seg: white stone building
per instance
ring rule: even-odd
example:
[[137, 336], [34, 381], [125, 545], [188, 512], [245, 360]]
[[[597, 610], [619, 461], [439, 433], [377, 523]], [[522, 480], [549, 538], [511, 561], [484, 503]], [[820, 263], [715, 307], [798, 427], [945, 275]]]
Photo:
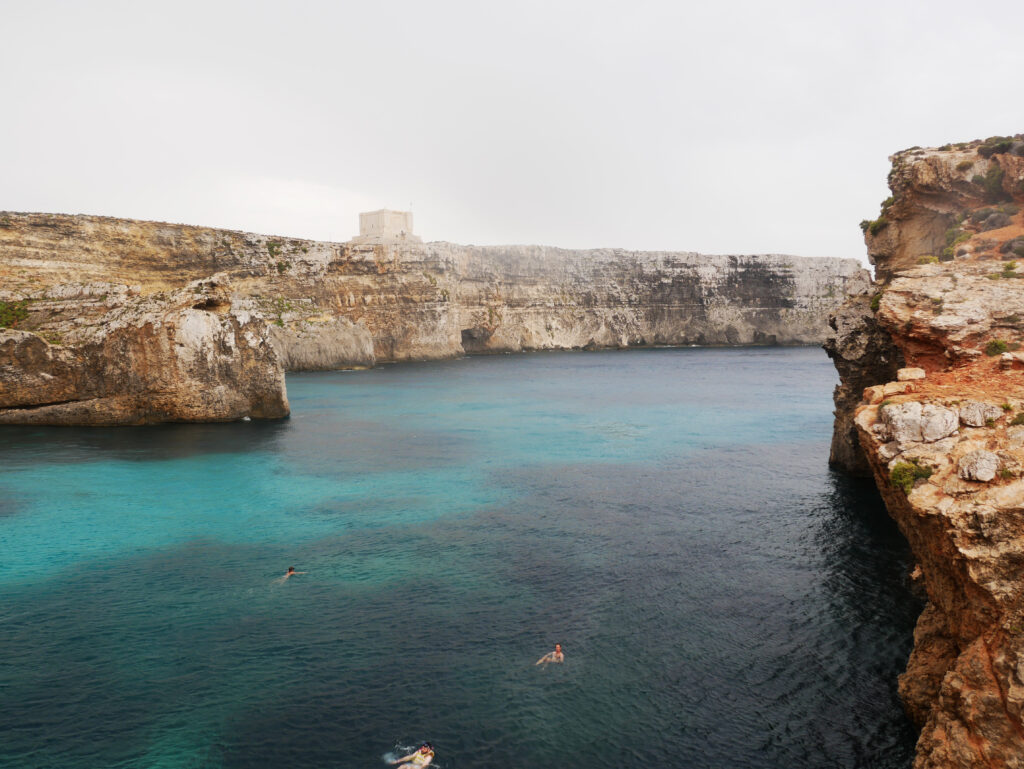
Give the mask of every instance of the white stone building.
[[358, 236], [352, 239], [350, 243], [357, 244], [400, 243], [421, 243], [422, 239], [413, 234], [413, 219], [412, 212], [382, 209], [377, 211], [360, 213], [360, 232]]

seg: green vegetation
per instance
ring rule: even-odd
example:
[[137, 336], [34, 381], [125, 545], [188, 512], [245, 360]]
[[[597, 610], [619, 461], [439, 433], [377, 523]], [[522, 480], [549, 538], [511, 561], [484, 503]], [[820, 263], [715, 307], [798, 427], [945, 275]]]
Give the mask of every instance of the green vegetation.
[[1013, 203], [1004, 203], [1000, 205], [984, 207], [971, 212], [968, 217], [971, 222], [975, 224], [979, 224], [990, 217], [995, 214], [1003, 214], [1007, 216], [1013, 216], [1020, 212], [1020, 207]]
[[946, 230], [945, 235], [945, 240], [948, 246], [955, 246], [967, 241], [972, 237], [972, 233], [966, 231], [957, 225]]
[[19, 300], [21, 301], [8, 302], [0, 301], [0, 328], [13, 328], [17, 327], [18, 323], [26, 319], [28, 315], [28, 300]]
[[974, 161], [968, 160], [961, 160], [956, 166], [956, 170], [961, 172], [965, 171], [969, 169], [974, 165]]
[[888, 220], [883, 215], [869, 224], [868, 230], [872, 236], [876, 235], [889, 224]]
[[1009, 403], [1005, 402], [1001, 404], [1001, 407], [1005, 413], [1013, 410], [1013, 406]]
[[978, 154], [985, 158], [989, 158], [995, 154], [1004, 154], [1008, 152], [1013, 148], [1014, 142], [1013, 137], [1001, 136], [993, 136], [985, 140], [977, 150]]
[[985, 354], [991, 357], [1010, 351], [1014, 351], [1020, 349], [1020, 343], [1008, 342], [1002, 339], [991, 339], [986, 345], [984, 349]]
[[874, 312], [878, 312], [880, 305], [882, 294], [881, 292], [876, 292], [873, 296], [870, 302], [870, 309]]
[[936, 257], [931, 255], [925, 255], [918, 258], [917, 263], [919, 265], [936, 263], [940, 260]]
[[945, 230], [944, 236], [947, 245], [941, 253], [940, 261], [951, 261], [954, 257], [956, 252], [957, 246], [967, 241], [972, 237], [972, 233], [965, 231], [957, 224]]
[[980, 175], [976, 175], [972, 177], [972, 183], [983, 188], [986, 199], [992, 202], [997, 202], [1005, 198], [1005, 194], [1002, 187], [1004, 175], [1003, 169], [997, 164], [993, 162], [990, 165], [984, 176]]
[[999, 249], [1000, 253], [1008, 255], [1003, 257], [1004, 259], [1009, 258], [1020, 257], [1024, 258], [1024, 237], [1017, 237], [1003, 243]]
[[[880, 215], [877, 219], [871, 220], [861, 220], [860, 225], [862, 232], [869, 233], [874, 236], [876, 235], [889, 224], [889, 220], [885, 217], [889, 210], [894, 204], [896, 200], [895, 196], [890, 196], [882, 202], [880, 209]], [[889, 173], [891, 178], [892, 172]]]
[[266, 245], [269, 253], [271, 257], [276, 258], [280, 254], [281, 250], [281, 243], [277, 241], [268, 241]]
[[1020, 425], [1024, 425], [1024, 412], [1016, 414], [1013, 418], [1009, 423], [1012, 426]]
[[986, 276], [988, 278], [992, 280], [1011, 279], [1024, 277], [1016, 272], [1017, 265], [1017, 261], [1009, 261], [1004, 264], [1002, 273], [992, 273]]
[[908, 495], [918, 479], [926, 479], [930, 477], [933, 472], [932, 468], [921, 466], [916, 459], [908, 462], [899, 462], [894, 465], [890, 472], [890, 480], [893, 486], [901, 489]]
[[287, 262], [282, 260], [277, 262], [276, 267], [279, 274], [282, 274], [286, 272], [291, 268], [291, 264]]
[[881, 216], [877, 219], [873, 220], [862, 220], [860, 223], [861, 232], [870, 232], [871, 235], [876, 235], [889, 224], [888, 220], [883, 216]]
[[1016, 476], [1013, 471], [1007, 468], [1003, 468], [998, 471], [998, 476], [1004, 480], [1008, 480]]
[[277, 316], [272, 323], [280, 327], [284, 327], [283, 315], [295, 309], [295, 305], [285, 298], [283, 297], [278, 297], [272, 301], [273, 310]]

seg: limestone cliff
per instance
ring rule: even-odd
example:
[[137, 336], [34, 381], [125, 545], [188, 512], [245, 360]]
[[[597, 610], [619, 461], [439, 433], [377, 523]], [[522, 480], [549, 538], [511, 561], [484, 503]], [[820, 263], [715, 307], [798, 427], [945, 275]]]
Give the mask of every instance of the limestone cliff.
[[[1024, 137], [1018, 135], [932, 149], [915, 148], [895, 155], [889, 181], [894, 195], [884, 203], [880, 218], [862, 224], [879, 280], [871, 300], [848, 304], [833, 320], [834, 335], [827, 344], [844, 382], [838, 390], [834, 462], [849, 468], [863, 460], [874, 475], [889, 510], [912, 546], [929, 602], [915, 630], [915, 648], [899, 688], [909, 713], [922, 727], [915, 768], [1024, 767], [1024, 358], [1017, 350], [1024, 341], [1024, 282], [1016, 260], [1024, 257]], [[858, 457], [849, 441], [851, 424], [862, 451]], [[853, 390], [867, 386], [859, 399]]]
[[[31, 314], [45, 315], [48, 332], [34, 333], [12, 328], [0, 329], [0, 424], [75, 424], [98, 425], [139, 424], [169, 421], [227, 421], [245, 417], [278, 418], [289, 414], [283, 374], [263, 321], [233, 308], [225, 284], [214, 277], [173, 292], [139, 296], [137, 291], [113, 284], [57, 285], [36, 293], [31, 304]], [[11, 303], [6, 310], [14, 316], [30, 314], [23, 303]]]
[[[328, 338], [312, 368], [408, 359], [449, 357], [470, 350], [558, 349], [656, 344], [814, 344], [825, 338], [827, 314], [848, 295], [867, 290], [867, 275], [855, 260], [774, 256], [705, 256], [700, 254], [609, 250], [574, 251], [536, 246], [476, 247], [445, 243], [362, 245], [316, 242], [194, 227], [83, 216], [0, 213], [0, 262], [5, 297], [33, 297], [46, 286], [100, 282], [138, 285], [143, 293], [172, 289], [219, 272], [231, 278], [233, 295], [286, 331], [274, 334], [280, 346], [323, 333]], [[304, 368], [301, 352], [289, 368]]]
[[429, 244], [428, 250], [454, 265], [457, 328], [466, 352], [618, 347], [661, 345], [814, 344], [825, 338], [828, 311], [847, 296], [867, 289], [867, 273], [853, 260], [778, 256], [711, 256], [692, 253], [634, 252], [610, 249], [579, 251], [533, 246], [481, 247]]
[[[815, 344], [825, 338], [827, 314], [849, 295], [867, 291], [868, 275], [855, 260], [766, 256], [704, 256], [697, 254], [607, 250], [577, 251], [540, 247], [478, 247], [439, 243], [326, 243], [186, 226], [86, 216], [0, 213], [0, 303], [22, 310], [0, 381], [0, 421], [75, 421], [69, 401], [94, 403], [125, 390], [137, 404], [115, 419], [100, 408], [85, 421], [113, 422], [203, 418], [199, 402], [208, 398], [211, 418], [232, 418], [260, 382], [260, 399], [284, 402], [284, 391], [271, 370], [276, 366], [289, 370], [367, 367], [380, 362], [447, 358], [481, 352], [695, 344]], [[170, 337], [203, 324], [204, 342], [190, 338], [188, 349], [219, 349], [218, 364], [186, 381], [166, 354], [179, 349]], [[76, 385], [50, 386], [53, 393], [34, 405], [27, 385], [73, 359]], [[115, 329], [121, 337], [134, 334], [134, 353], [105, 358]], [[190, 292], [213, 274], [220, 288], [218, 298], [194, 302]], [[168, 403], [208, 376], [203, 395], [182, 399], [196, 407], [172, 409]], [[247, 380], [249, 394], [228, 406], [219, 395]], [[251, 354], [244, 371], [228, 364], [231, 350]], [[282, 410], [260, 405], [251, 415], [277, 416]], [[155, 348], [150, 329], [160, 329], [163, 348]], [[128, 375], [137, 370], [149, 372], [145, 383]]]

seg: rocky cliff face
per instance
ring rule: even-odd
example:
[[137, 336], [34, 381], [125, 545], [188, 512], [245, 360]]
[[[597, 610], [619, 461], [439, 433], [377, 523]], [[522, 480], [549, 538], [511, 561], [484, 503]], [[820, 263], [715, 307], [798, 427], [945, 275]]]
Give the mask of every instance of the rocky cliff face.
[[[224, 283], [216, 278], [195, 282], [178, 291], [143, 297], [128, 287], [101, 283], [53, 286], [32, 297], [31, 314], [46, 316], [43, 334], [9, 328], [0, 330], [0, 424], [71, 424], [104, 425], [139, 424], [169, 421], [228, 421], [245, 417], [278, 418], [289, 414], [283, 374], [263, 321], [233, 307]], [[28, 316], [28, 307], [19, 303], [7, 308], [9, 313]]]
[[[915, 768], [1024, 767], [1024, 357], [1017, 350], [1024, 341], [1024, 284], [1017, 260], [1024, 255], [1024, 137], [997, 137], [986, 141], [926, 150], [916, 148], [894, 155], [890, 183], [893, 193], [878, 220], [862, 223], [879, 280], [871, 300], [848, 304], [833, 320], [834, 335], [827, 344], [844, 381], [837, 393], [837, 418], [833, 460], [849, 468], [862, 460], [875, 477], [888, 508], [912, 546], [929, 602], [915, 633], [915, 648], [899, 688], [910, 715], [922, 726]], [[860, 451], [850, 443], [851, 427]]]
[[[472, 247], [446, 243], [377, 245], [325, 243], [185, 226], [94, 217], [0, 213], [0, 302], [22, 309], [5, 363], [0, 381], [0, 421], [74, 421], [68, 401], [96, 403], [128, 388], [136, 405], [121, 417], [89, 417], [99, 422], [202, 418], [204, 398], [212, 418], [234, 418], [244, 400], [286, 403], [275, 369], [299, 370], [368, 367], [379, 362], [457, 357], [466, 353], [687, 344], [815, 344], [825, 338], [827, 314], [849, 295], [867, 291], [868, 275], [855, 260], [628, 252], [613, 250], [575, 251], [538, 247]], [[175, 340], [155, 348], [151, 330], [159, 328], [160, 341], [200, 327], [206, 336], [189, 338], [190, 349], [221, 351], [205, 370], [165, 367], [165, 355], [179, 349]], [[49, 412], [32, 400], [25, 382], [52, 374], [51, 369], [71, 355], [81, 384], [51, 387]], [[104, 357], [112, 331], [131, 338], [137, 354]], [[205, 377], [211, 377], [189, 409], [168, 406]], [[190, 292], [216, 274], [217, 298], [193, 300]], [[248, 395], [229, 406], [220, 394], [249, 381]], [[262, 405], [251, 410], [253, 416], [279, 416], [281, 409]], [[143, 383], [128, 376], [140, 366], [153, 375]], [[234, 369], [227, 363], [234, 349], [239, 365]]]
[[839, 305], [839, 297], [867, 290], [866, 274], [854, 260], [768, 256], [709, 256], [692, 253], [632, 252], [611, 249], [578, 251], [532, 246], [476, 247], [430, 244], [427, 249], [453, 264], [456, 272], [457, 326], [464, 349], [468, 352], [666, 345], [813, 344], [824, 338], [827, 307]]

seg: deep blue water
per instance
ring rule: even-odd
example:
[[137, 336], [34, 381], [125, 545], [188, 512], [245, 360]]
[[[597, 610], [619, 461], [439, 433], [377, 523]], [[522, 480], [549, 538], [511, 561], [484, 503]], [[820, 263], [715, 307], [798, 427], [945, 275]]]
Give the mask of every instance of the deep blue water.
[[[894, 694], [920, 606], [908, 590], [909, 555], [874, 490], [827, 470], [834, 368], [817, 349], [724, 350], [682, 349], [479, 358], [348, 372], [289, 375], [290, 421], [109, 429], [3, 429], [0, 513], [0, 766], [13, 768], [184, 767], [384, 767], [383, 754], [429, 738], [443, 769], [584, 767], [909, 767], [915, 738]], [[532, 663], [559, 641], [566, 663], [541, 669]], [[276, 582], [289, 564], [309, 573]]]

